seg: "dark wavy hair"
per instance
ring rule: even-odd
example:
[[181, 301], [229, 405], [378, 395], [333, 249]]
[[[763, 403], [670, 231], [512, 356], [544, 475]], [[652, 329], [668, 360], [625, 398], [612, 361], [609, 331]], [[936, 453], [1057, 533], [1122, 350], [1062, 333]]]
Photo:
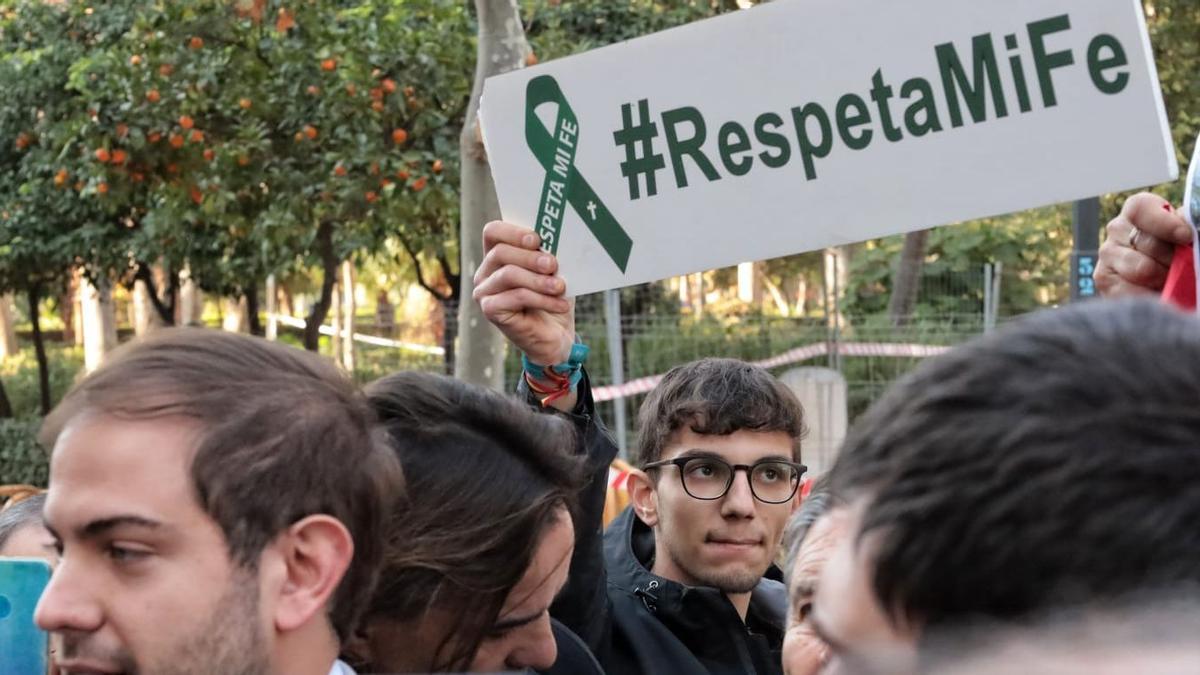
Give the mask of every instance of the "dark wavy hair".
[[575, 429], [557, 416], [539, 413], [514, 398], [439, 375], [405, 372], [380, 379], [367, 387], [368, 398], [391, 437], [405, 474], [407, 493], [396, 505], [379, 586], [367, 609], [366, 620], [383, 617], [398, 621], [419, 621], [434, 610], [455, 628], [434, 650], [433, 670], [465, 670], [498, 616], [511, 589], [522, 579], [548, 527], [565, 512], [573, 513], [584, 478], [582, 459], [575, 452]]
[[742, 430], [761, 432], [784, 432], [793, 439], [793, 454], [796, 461], [800, 461], [800, 442], [806, 432], [801, 404], [790, 389], [762, 368], [740, 360], [724, 358], [705, 358], [670, 369], [643, 403], [638, 414], [637, 463], [641, 466], [659, 460], [673, 433], [686, 426], [701, 435], [727, 435]]
[[1020, 621], [1046, 611], [1101, 602], [1120, 602], [1126, 595], [1194, 589], [1200, 582], [1200, 353], [1200, 321], [1152, 300], [1095, 302], [1039, 313], [925, 363], [897, 384], [855, 425], [832, 473], [834, 493], [866, 503], [859, 538], [871, 535], [875, 597], [895, 623], [934, 629], [973, 620]]

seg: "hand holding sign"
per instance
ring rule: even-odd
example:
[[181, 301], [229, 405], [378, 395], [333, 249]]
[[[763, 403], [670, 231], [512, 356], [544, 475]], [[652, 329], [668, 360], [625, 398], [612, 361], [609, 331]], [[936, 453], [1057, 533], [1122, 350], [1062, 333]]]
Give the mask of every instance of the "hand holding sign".
[[558, 274], [558, 263], [554, 256], [540, 250], [541, 240], [531, 229], [508, 223], [493, 222], [484, 227], [484, 258], [474, 277], [473, 298], [478, 302], [485, 316], [519, 349], [535, 363], [556, 364], [565, 361], [570, 354], [575, 333], [574, 318], [574, 301], [565, 297], [566, 283]]
[[1120, 215], [1107, 225], [1107, 236], [1099, 252], [1099, 259], [1094, 278], [1100, 293], [1107, 297], [1116, 297], [1157, 293], [1163, 288], [1176, 246], [1189, 246], [1192, 240], [1191, 229], [1181, 216], [1165, 199], [1150, 193], [1141, 193], [1127, 200]]

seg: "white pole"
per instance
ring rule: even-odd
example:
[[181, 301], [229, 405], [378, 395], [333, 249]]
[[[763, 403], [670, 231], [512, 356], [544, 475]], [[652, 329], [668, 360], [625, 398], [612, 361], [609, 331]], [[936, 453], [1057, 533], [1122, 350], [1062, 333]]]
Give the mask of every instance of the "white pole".
[[[605, 312], [610, 362], [611, 384], [618, 387], [624, 383], [624, 368], [623, 349], [621, 337], [621, 318], [619, 290], [609, 290], [604, 293]], [[627, 457], [627, 424], [624, 394], [618, 393], [614, 400], [616, 437], [621, 458]]]

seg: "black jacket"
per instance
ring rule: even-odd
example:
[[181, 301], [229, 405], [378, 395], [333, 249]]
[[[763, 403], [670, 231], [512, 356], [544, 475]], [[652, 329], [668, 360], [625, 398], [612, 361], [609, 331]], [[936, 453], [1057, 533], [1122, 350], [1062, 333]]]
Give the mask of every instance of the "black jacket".
[[[568, 583], [550, 613], [580, 636], [609, 675], [714, 674], [781, 674], [781, 650], [786, 618], [786, 592], [779, 569], [772, 567], [754, 591], [745, 623], [722, 592], [708, 587], [690, 587], [658, 577], [650, 572], [654, 551], [654, 533], [627, 509], [603, 534], [602, 519], [609, 466], [618, 449], [595, 413], [594, 402], [585, 376], [577, 407], [569, 416], [580, 433], [580, 450], [586, 454], [592, 479], [584, 493], [577, 521], [577, 542]], [[551, 673], [565, 675], [570, 671], [556, 665]]]

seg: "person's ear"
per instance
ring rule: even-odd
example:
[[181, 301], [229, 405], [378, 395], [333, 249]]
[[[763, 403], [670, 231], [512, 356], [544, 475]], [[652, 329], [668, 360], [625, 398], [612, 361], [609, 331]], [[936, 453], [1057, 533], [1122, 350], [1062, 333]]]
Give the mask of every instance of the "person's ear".
[[627, 480], [627, 488], [635, 514], [649, 527], [655, 527], [659, 522], [658, 495], [655, 483], [649, 475], [640, 469], [632, 469]]
[[324, 615], [329, 601], [337, 589], [353, 557], [354, 551], [353, 538], [343, 523], [330, 515], [316, 514], [299, 520], [282, 533], [273, 545], [282, 567], [283, 575], [274, 604], [274, 621], [276, 630], [282, 633], [295, 630], [305, 625], [316, 616]]

